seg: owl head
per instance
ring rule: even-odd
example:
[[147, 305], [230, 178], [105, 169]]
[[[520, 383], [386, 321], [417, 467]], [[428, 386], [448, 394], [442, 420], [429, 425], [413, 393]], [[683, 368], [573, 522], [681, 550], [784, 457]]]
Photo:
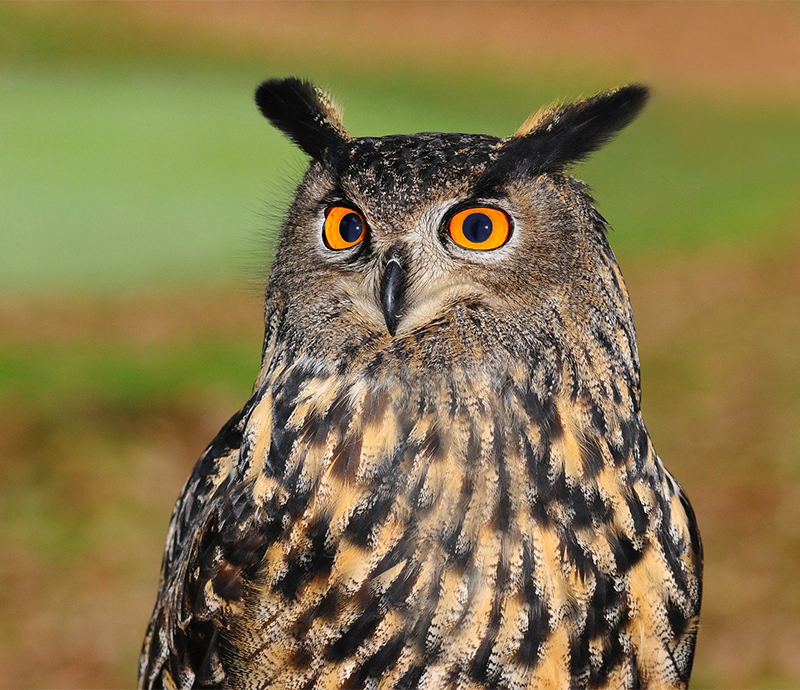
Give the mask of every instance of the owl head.
[[264, 82], [255, 93], [260, 111], [311, 158], [283, 224], [267, 290], [267, 340], [277, 335], [294, 350], [351, 353], [357, 348], [381, 348], [393, 343], [428, 343], [427, 351], [451, 360], [466, 349], [523, 347], [544, 333], [566, 339], [565, 331], [591, 329], [592, 320], [630, 319], [627, 296], [605, 236], [605, 221], [593, 207], [586, 186], [569, 176], [569, 166], [593, 152], [637, 115], [649, 95], [645, 86], [632, 85], [575, 102], [553, 105], [536, 112], [510, 137], [434, 132], [376, 137], [351, 137], [344, 127], [340, 111], [326, 94], [306, 81], [292, 78]]

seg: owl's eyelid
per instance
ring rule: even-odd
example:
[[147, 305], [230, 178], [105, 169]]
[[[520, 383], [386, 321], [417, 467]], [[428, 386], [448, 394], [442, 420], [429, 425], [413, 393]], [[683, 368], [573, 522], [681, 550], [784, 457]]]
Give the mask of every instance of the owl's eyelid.
[[513, 215], [503, 197], [497, 196], [495, 197], [471, 197], [460, 200], [448, 207], [443, 216], [443, 221], [447, 222], [458, 213], [468, 209], [485, 207], [486, 208], [493, 208], [503, 212], [511, 219], [513, 219]]
[[332, 208], [338, 206], [349, 208], [357, 212], [366, 219], [365, 215], [358, 204], [354, 202], [345, 194], [343, 190], [337, 189], [333, 189], [320, 200], [320, 204], [325, 214]]
[[355, 213], [361, 217], [366, 226], [367, 230], [369, 230], [369, 224], [364, 214], [356, 205], [345, 202], [338, 201], [333, 203], [324, 205], [323, 208], [323, 218], [327, 219], [328, 216], [334, 208], [345, 208]]

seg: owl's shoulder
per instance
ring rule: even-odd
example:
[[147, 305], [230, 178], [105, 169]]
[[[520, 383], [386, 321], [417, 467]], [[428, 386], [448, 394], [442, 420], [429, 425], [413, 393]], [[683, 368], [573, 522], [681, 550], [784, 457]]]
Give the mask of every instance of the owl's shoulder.
[[206, 596], [206, 582], [212, 583], [212, 590], [226, 595], [225, 587], [236, 587], [231, 569], [221, 565], [218, 554], [220, 539], [220, 519], [236, 488], [235, 482], [231, 481], [243, 439], [243, 431], [254, 401], [252, 400], [230, 418], [198, 459], [174, 507], [170, 522], [162, 565], [157, 598], [142, 648], [139, 671], [139, 687], [190, 687], [197, 682], [220, 683], [222, 670], [218, 659], [217, 638], [213, 622], [215, 605], [210, 606]]

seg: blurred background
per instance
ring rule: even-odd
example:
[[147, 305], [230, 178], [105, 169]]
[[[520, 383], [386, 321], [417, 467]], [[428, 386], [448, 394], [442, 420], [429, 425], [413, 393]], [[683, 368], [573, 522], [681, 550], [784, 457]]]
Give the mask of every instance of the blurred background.
[[439, 129], [507, 135], [542, 104], [638, 80], [653, 86], [654, 98], [639, 121], [577, 171], [594, 189], [632, 295], [642, 358], [644, 413], [657, 449], [695, 504], [706, 548], [705, 596], [693, 685], [697, 687], [800, 687], [800, 48], [800, 3], [374, 3], [63, 3], [0, 3], [0, 636], [0, 686], [9, 688], [134, 686], [138, 651], [154, 599], [163, 544], [172, 505], [194, 461], [225, 420], [245, 401], [258, 369], [262, 328], [261, 302], [274, 234], [304, 159], [256, 113], [252, 92], [264, 77], [298, 74], [328, 87], [345, 106], [346, 123], [356, 136]]

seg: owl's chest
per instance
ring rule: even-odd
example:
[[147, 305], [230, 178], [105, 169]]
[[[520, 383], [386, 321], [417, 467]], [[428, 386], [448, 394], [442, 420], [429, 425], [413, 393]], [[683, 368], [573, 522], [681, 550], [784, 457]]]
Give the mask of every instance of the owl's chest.
[[[529, 401], [513, 389], [501, 394], [489, 383], [458, 389], [449, 381], [412, 388], [346, 386], [327, 378], [295, 389], [291, 403], [278, 397], [262, 401], [251, 416], [247, 450], [253, 495], [273, 523], [265, 528], [276, 536], [266, 550], [262, 566], [232, 627], [229, 665], [242, 670], [257, 688], [256, 677], [284, 688], [316, 679], [320, 687], [343, 687], [342, 680], [360, 673], [358, 686], [380, 677], [382, 687], [414, 687], [424, 675], [428, 687], [446, 687], [457, 680], [464, 687], [484, 687], [502, 677], [511, 684], [551, 677], [570, 686], [570, 647], [587, 621], [593, 598], [602, 589], [600, 612], [620, 616], [626, 606], [613, 575], [616, 512], [612, 496], [617, 480], [605, 469], [591, 478], [581, 468], [580, 449], [562, 412], [555, 435], [553, 419], [536, 419]], [[537, 402], [543, 416], [560, 413]]]

